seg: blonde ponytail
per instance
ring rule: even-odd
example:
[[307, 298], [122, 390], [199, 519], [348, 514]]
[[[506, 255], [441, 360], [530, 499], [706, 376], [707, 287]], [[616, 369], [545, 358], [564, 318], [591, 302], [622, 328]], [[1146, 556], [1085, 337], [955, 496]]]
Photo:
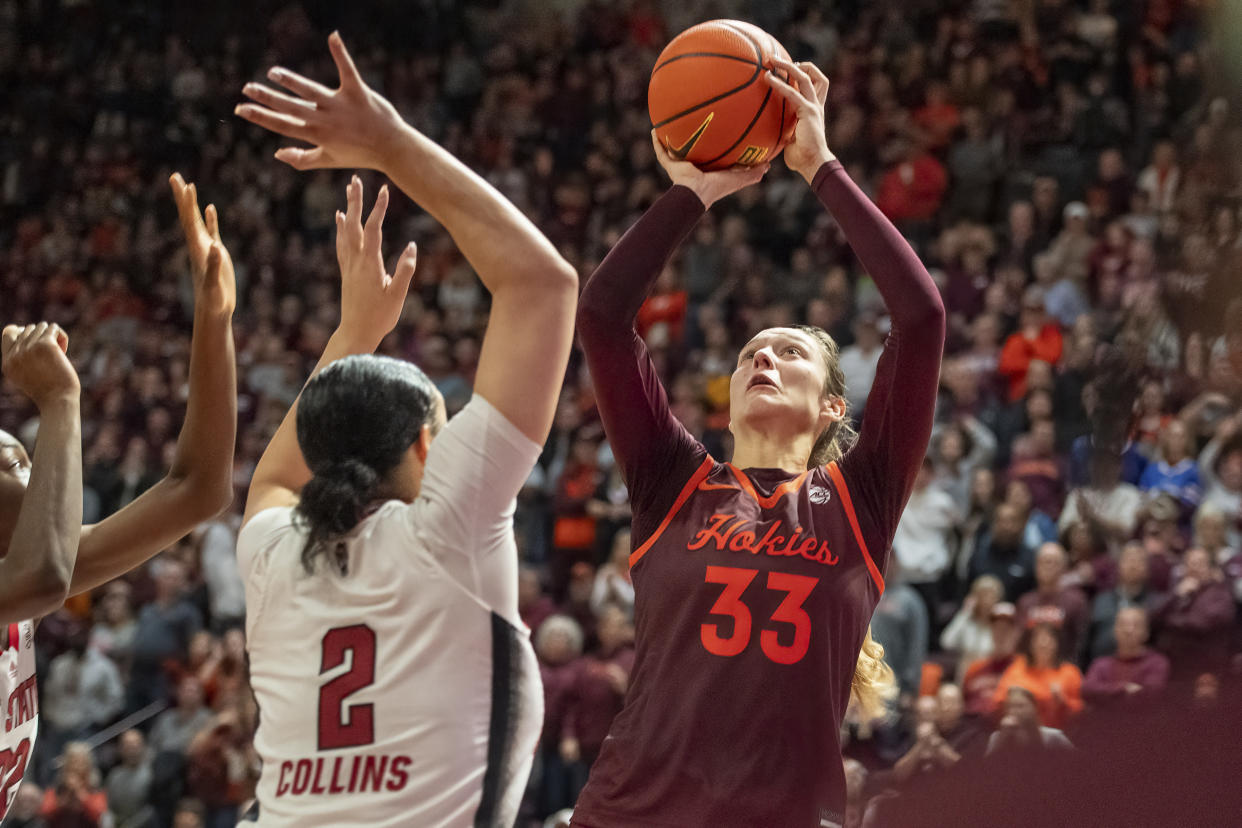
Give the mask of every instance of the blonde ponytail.
[[857, 662], [851, 685], [851, 703], [856, 704], [865, 722], [885, 716], [887, 703], [897, 695], [896, 680], [892, 669], [884, 660], [884, 647], [873, 639], [869, 625]]

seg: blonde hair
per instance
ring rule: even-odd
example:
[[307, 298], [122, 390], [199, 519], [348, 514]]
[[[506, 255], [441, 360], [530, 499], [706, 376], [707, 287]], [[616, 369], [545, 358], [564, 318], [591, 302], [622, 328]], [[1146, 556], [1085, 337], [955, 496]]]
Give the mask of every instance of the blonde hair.
[[793, 328], [811, 336], [820, 346], [826, 371], [826, 376], [823, 394], [839, 397], [846, 402], [846, 417], [839, 421], [833, 422], [817, 437], [807, 464], [808, 469], [839, 460], [857, 437], [848, 421], [849, 409], [845, 394], [846, 388], [844, 374], [839, 363], [839, 346], [829, 333], [819, 327], [807, 325], [797, 325]]
[[888, 702], [897, 696], [896, 680], [893, 670], [884, 660], [884, 647], [872, 637], [871, 629], [869, 625], [860, 651], [851, 685], [851, 702], [857, 704], [863, 719], [867, 721], [883, 717], [886, 712]]

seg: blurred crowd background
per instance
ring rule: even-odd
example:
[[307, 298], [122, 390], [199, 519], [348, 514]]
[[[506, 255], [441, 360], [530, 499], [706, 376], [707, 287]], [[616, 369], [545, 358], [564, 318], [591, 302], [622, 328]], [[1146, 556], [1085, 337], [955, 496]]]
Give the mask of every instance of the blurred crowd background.
[[[118, 0], [0, 0], [0, 317], [6, 323], [52, 319], [71, 333], [71, 356], [82, 376], [86, 521], [98, 520], [130, 501], [163, 474], [185, 409], [191, 291], [167, 176], [180, 170], [220, 212], [223, 235], [237, 265], [240, 414], [234, 508], [136, 572], [71, 603], [39, 625], [40, 747], [9, 823], [15, 826], [231, 826], [252, 794], [258, 763], [248, 740], [257, 716], [246, 681], [243, 595], [232, 552], [249, 473], [337, 323], [333, 214], [343, 203], [347, 171], [297, 173], [273, 160], [274, 138], [232, 116], [242, 85], [278, 63], [325, 81], [335, 78], [324, 36], [339, 26], [367, 78], [413, 124], [469, 163], [532, 217], [585, 279], [624, 230], [667, 186], [651, 154], [645, 81], [667, 38], [703, 19], [741, 16], [776, 34], [796, 59], [813, 61], [829, 74], [828, 145], [916, 247], [941, 287], [951, 317], [936, 428], [925, 467], [894, 541], [893, 570], [873, 624], [901, 686], [888, 718], [846, 722], [851, 824], [881, 824], [884, 801], [974, 755], [999, 764], [1007, 751], [1073, 751], [1077, 731], [1094, 717], [1159, 704], [1208, 709], [1242, 670], [1242, 267], [1242, 97], [1225, 83], [1231, 44], [1210, 0], [617, 0], [410, 0], [398, 3], [131, 3]], [[761, 327], [807, 321], [839, 339], [854, 417], [866, 418], [866, 398], [887, 326], [883, 301], [804, 182], [777, 163], [764, 182], [712, 208], [663, 275], [638, 320], [681, 420], [721, 461], [729, 457], [728, 380], [740, 344]], [[518, 505], [522, 611], [543, 664], [547, 717], [525, 812], [533, 826], [571, 806], [623, 698], [633, 658], [627, 498], [594, 410], [590, 377], [574, 358], [553, 432]], [[406, 199], [394, 197], [387, 224], [390, 251], [417, 240], [421, 259], [401, 323], [380, 350], [418, 362], [456, 410], [468, 399], [489, 300], [449, 237]], [[0, 426], [33, 445], [35, 410], [10, 388], [0, 395]]]

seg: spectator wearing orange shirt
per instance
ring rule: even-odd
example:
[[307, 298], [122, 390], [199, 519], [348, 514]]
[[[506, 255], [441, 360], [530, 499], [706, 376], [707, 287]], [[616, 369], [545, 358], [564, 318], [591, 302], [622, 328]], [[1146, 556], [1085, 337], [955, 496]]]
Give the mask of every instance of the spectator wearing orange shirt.
[[1032, 361], [1039, 360], [1054, 366], [1061, 357], [1063, 345], [1062, 335], [1057, 324], [1049, 319], [1046, 312], [1044, 291], [1039, 286], [1032, 286], [1024, 293], [1018, 328], [1006, 341], [999, 356], [998, 371], [1007, 380], [1010, 403], [1025, 397], [1027, 376]]
[[1084, 709], [1081, 694], [1082, 674], [1075, 665], [1063, 659], [1060, 631], [1052, 624], [1038, 623], [1028, 629], [1019, 647], [1019, 655], [1001, 677], [993, 697], [994, 709], [1003, 707], [1009, 688], [1018, 687], [1027, 690], [1035, 700], [1041, 723], [1046, 726], [1061, 729], [1071, 717]]

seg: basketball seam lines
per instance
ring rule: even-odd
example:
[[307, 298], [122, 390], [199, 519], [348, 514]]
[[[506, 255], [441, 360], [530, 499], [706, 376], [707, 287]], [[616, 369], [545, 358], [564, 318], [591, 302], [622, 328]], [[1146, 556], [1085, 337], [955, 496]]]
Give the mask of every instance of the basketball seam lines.
[[743, 84], [663, 120], [653, 125], [657, 129], [687, 115], [726, 98], [752, 84], [764, 69], [762, 65], [762, 50], [759, 44], [746, 32], [725, 23], [724, 26], [744, 37], [752, 46], [756, 53], [754, 74]]
[[769, 86], [764, 99], [751, 121], [735, 141], [734, 143], [716, 157], [702, 163], [706, 166], [714, 163], [730, 153], [744, 140], [762, 115], [771, 97], [773, 89]]
[[656, 66], [652, 72], [653, 77], [661, 68], [673, 62], [686, 58], [697, 57], [702, 57], [717, 58], [731, 60], [762, 68], [762, 64], [756, 62], [751, 60], [733, 55], [723, 53], [707, 52], [693, 52], [678, 55], [671, 58]]

